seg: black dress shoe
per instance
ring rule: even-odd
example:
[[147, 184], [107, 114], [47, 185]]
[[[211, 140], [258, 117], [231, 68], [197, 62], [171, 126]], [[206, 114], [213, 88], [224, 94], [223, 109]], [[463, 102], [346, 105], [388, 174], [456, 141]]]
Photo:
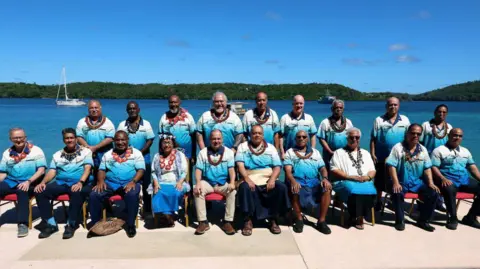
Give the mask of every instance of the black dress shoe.
[[318, 231], [319, 231], [324, 234], [327, 234], [325, 235], [331, 234], [331, 230], [330, 229], [325, 221], [321, 222], [317, 222], [317, 225], [316, 226]]
[[467, 215], [462, 219], [462, 223], [465, 225], [470, 226], [474, 228], [480, 229], [480, 224], [477, 220], [476, 217], [471, 217], [468, 215]]
[[448, 219], [447, 222], [446, 228], [452, 230], [456, 230], [458, 225], [458, 221], [457, 217], [452, 217]]
[[397, 231], [401, 231], [405, 230], [405, 224], [402, 220], [402, 222], [396, 222], [395, 225], [396, 226], [394, 226]]
[[303, 220], [298, 220], [298, 219], [294, 221], [293, 227], [293, 231], [296, 233], [301, 233], [303, 232], [304, 224]]
[[126, 232], [128, 237], [131, 238], [135, 237], [136, 233], [136, 229], [135, 226], [129, 226], [131, 227], [127, 227]]
[[67, 224], [65, 227], [65, 232], [64, 230], [63, 237], [61, 238], [65, 239], [69, 239], [73, 237], [75, 232], [75, 228]]
[[51, 236], [54, 233], [58, 232], [59, 230], [57, 225], [53, 226], [51, 225], [47, 225], [47, 227], [39, 234], [38, 238], [41, 239], [47, 238]]
[[436, 229], [428, 223], [429, 222], [419, 221], [418, 224], [419, 227], [427, 231], [432, 232]]

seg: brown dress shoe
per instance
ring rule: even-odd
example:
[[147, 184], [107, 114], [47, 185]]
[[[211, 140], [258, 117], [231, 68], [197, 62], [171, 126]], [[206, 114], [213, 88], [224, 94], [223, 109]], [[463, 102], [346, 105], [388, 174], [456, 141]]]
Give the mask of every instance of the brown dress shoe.
[[221, 229], [228, 235], [233, 235], [235, 234], [235, 230], [232, 225], [231, 222], [225, 221]]
[[195, 232], [196, 235], [201, 235], [203, 234], [210, 229], [210, 227], [208, 222], [200, 222], [198, 227], [197, 228]]

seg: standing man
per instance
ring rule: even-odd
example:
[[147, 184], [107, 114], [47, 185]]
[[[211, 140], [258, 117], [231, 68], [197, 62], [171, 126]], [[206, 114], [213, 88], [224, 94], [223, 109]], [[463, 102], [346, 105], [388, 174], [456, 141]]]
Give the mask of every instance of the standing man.
[[169, 110], [161, 118], [159, 122], [159, 128], [158, 135], [173, 135], [178, 146], [178, 149], [184, 153], [188, 160], [188, 174], [187, 176], [190, 181], [191, 177], [191, 164], [195, 164], [196, 150], [196, 144], [195, 137], [196, 125], [193, 117], [188, 111], [181, 106], [181, 99], [176, 95], [171, 95], [168, 101], [169, 105]]
[[322, 155], [324, 162], [328, 165], [333, 154], [335, 150], [345, 147], [347, 145], [347, 141], [346, 130], [347, 130], [353, 127], [352, 122], [344, 116], [344, 101], [337, 99], [332, 103], [331, 110], [333, 115], [323, 120], [320, 125], [318, 131], [317, 136], [323, 148]]
[[228, 148], [232, 149], [235, 153], [238, 147], [243, 140], [243, 127], [240, 118], [233, 112], [227, 109], [227, 96], [222, 92], [216, 92], [213, 96], [213, 108], [202, 115], [197, 124], [197, 140], [200, 150], [210, 145], [210, 141], [209, 138], [212, 131], [218, 129], [222, 133], [223, 141], [223, 145]]
[[150, 148], [155, 137], [151, 124], [140, 116], [140, 108], [137, 102], [131, 101], [127, 103], [126, 111], [128, 115], [127, 120], [121, 122], [118, 126], [117, 131], [122, 130], [128, 134], [130, 145], [141, 152], [144, 158], [146, 168], [142, 180], [143, 210], [143, 217], [151, 213], [151, 195], [146, 191], [151, 182], [151, 163]]
[[248, 137], [251, 132], [252, 127], [255, 125], [261, 125], [263, 129], [264, 134], [264, 138], [267, 143], [274, 145], [278, 152], [280, 147], [279, 142], [280, 122], [277, 113], [267, 105], [268, 101], [268, 97], [266, 93], [262, 92], [257, 93], [255, 100], [256, 102], [256, 108], [247, 111], [244, 116], [243, 119], [244, 136], [250, 139], [252, 137]]
[[287, 150], [295, 146], [296, 142], [296, 133], [301, 130], [307, 132], [309, 139], [309, 147], [315, 148], [316, 143], [315, 134], [317, 133], [317, 129], [314, 120], [312, 116], [304, 112], [304, 97], [301, 95], [297, 95], [293, 98], [292, 107], [292, 111], [282, 116], [280, 123], [280, 157], [283, 161]]
[[376, 209], [378, 212], [381, 208], [381, 204], [382, 191], [386, 191], [386, 175], [387, 177], [385, 162], [386, 159], [395, 145], [403, 141], [406, 133], [406, 131], [410, 124], [409, 119], [405, 116], [399, 114], [400, 102], [398, 98], [394, 97], [391, 97], [387, 99], [385, 107], [387, 109], [385, 114], [376, 118], [371, 133], [370, 148], [370, 152], [376, 168], [375, 186], [377, 190], [377, 200]]
[[97, 100], [90, 100], [88, 103], [88, 116], [79, 120], [76, 129], [79, 144], [90, 149], [93, 155], [94, 166], [93, 172], [95, 179], [102, 158], [105, 152], [111, 149], [114, 135], [115, 133], [115, 128], [113, 124], [106, 116], [102, 115], [102, 108], [101, 103]]

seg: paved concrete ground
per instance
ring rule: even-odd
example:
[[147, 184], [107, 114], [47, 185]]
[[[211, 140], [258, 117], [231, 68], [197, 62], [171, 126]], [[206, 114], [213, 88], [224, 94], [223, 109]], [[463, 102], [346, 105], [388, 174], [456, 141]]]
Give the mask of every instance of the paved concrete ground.
[[[397, 232], [393, 227], [393, 217], [388, 210], [383, 219], [386, 223], [378, 223], [382, 218], [378, 213], [376, 226], [365, 225], [365, 230], [347, 229], [339, 226], [339, 212], [333, 219], [330, 214], [327, 220], [331, 223], [332, 235], [325, 236], [307, 225], [302, 234], [295, 234], [289, 226], [282, 226], [282, 235], [272, 235], [266, 228], [255, 228], [251, 237], [245, 237], [238, 233], [233, 236], [227, 236], [216, 225], [203, 236], [193, 236], [194, 229], [185, 227], [178, 223], [174, 228], [168, 228], [149, 230], [140, 226], [136, 237], [130, 240], [123, 230], [111, 236], [86, 239], [86, 229], [80, 228], [72, 239], [62, 241], [63, 223], [60, 227], [60, 232], [47, 239], [38, 240], [38, 230], [32, 229], [28, 237], [20, 239], [16, 238], [16, 224], [7, 223], [16, 215], [9, 204], [1, 208], [0, 223], [4, 223], [0, 229], [0, 268], [136, 268], [230, 268], [352, 268], [480, 268], [480, 231], [461, 225], [455, 232], [444, 228], [445, 220], [444, 214], [436, 214], [435, 233], [428, 233], [408, 223], [405, 232]], [[458, 215], [463, 216], [471, 205], [462, 201]], [[62, 210], [56, 210], [56, 215], [62, 220]], [[37, 218], [34, 225], [40, 223]], [[38, 218], [38, 210], [34, 214]]]

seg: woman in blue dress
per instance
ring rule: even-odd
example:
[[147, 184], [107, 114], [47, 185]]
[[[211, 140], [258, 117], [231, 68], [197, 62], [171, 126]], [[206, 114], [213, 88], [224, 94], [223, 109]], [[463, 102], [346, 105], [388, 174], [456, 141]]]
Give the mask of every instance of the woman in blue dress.
[[152, 209], [154, 214], [162, 214], [166, 220], [166, 226], [171, 227], [175, 226], [174, 213], [178, 210], [180, 201], [183, 198], [184, 194], [190, 191], [190, 187], [188, 183], [185, 179], [187, 175], [188, 167], [186, 157], [183, 152], [175, 148], [176, 142], [173, 135], [164, 134], [160, 135], [159, 148], [159, 153], [155, 154], [152, 163], [152, 184], [149, 190], [153, 191], [152, 204]]
[[347, 146], [343, 148], [336, 150], [330, 162], [331, 171], [333, 178], [333, 189], [342, 202], [346, 202], [348, 207], [350, 218], [349, 224], [359, 229], [363, 229], [363, 221], [364, 217], [374, 205], [375, 197], [377, 192], [373, 182], [376, 172], [374, 164], [370, 154], [368, 151], [360, 148], [361, 131], [356, 128], [350, 128], [347, 132]]

